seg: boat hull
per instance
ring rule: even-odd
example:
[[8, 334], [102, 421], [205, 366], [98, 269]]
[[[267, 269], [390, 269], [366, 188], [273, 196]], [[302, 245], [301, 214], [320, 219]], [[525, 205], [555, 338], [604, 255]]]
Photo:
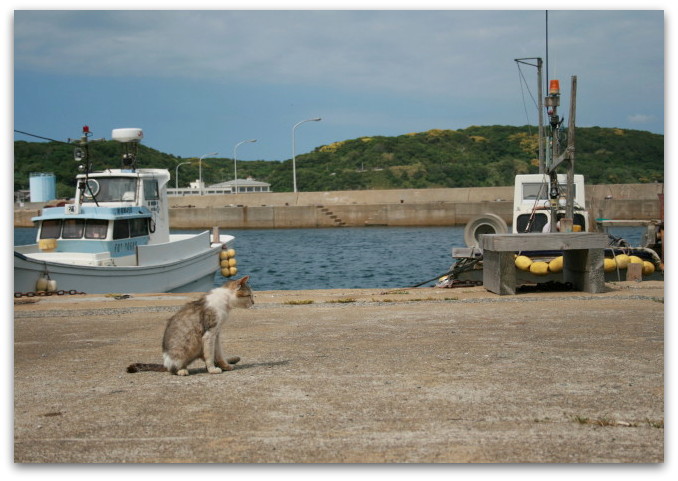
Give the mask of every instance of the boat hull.
[[88, 266], [60, 263], [34, 259], [15, 251], [14, 260], [14, 295], [25, 294], [36, 291], [36, 281], [46, 273], [50, 279], [56, 281], [56, 291], [84, 293], [139, 293], [162, 292], [202, 292], [213, 289], [215, 274], [219, 268], [219, 253], [226, 244], [216, 243], [190, 256], [177, 260], [146, 266]]

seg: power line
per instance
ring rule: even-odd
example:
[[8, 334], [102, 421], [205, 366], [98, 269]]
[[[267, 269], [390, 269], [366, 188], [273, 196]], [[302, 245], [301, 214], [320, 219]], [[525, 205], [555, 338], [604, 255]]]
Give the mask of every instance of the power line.
[[64, 144], [71, 145], [67, 142], [65, 142], [58, 140], [45, 137], [14, 129], [14, 133], [18, 133], [32, 137], [50, 141]]

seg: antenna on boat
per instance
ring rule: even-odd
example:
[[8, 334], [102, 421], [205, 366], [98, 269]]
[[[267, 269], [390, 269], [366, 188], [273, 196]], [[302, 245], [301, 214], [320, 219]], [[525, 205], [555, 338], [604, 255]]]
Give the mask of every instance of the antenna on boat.
[[[78, 140], [68, 139], [70, 143], [77, 143], [79, 146], [74, 149], [74, 159], [79, 163], [78, 168], [80, 171], [85, 173], [85, 178], [80, 180], [78, 184], [78, 188], [81, 192], [79, 197], [81, 203], [86, 189], [98, 207], [98, 203], [96, 197], [97, 192], [94, 191], [92, 186], [89, 181], [89, 174], [92, 169], [92, 162], [89, 153], [89, 138], [93, 135], [88, 125], [82, 126], [82, 137]], [[96, 139], [100, 141], [105, 139]]]
[[143, 131], [139, 128], [122, 128], [112, 130], [112, 139], [121, 143], [123, 147], [122, 162], [122, 169], [136, 170], [136, 165], [138, 145], [143, 138]]

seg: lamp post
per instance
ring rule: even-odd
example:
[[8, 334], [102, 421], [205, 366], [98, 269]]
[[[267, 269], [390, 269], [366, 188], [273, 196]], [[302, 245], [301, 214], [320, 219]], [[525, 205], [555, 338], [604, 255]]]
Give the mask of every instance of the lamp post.
[[236, 155], [237, 149], [241, 144], [246, 143], [252, 143], [257, 141], [256, 139], [252, 139], [250, 140], [246, 140], [242, 141], [235, 145], [234, 150], [233, 156], [234, 164], [234, 193], [236, 194], [238, 193], [237, 180], [237, 164]]
[[178, 189], [178, 170], [181, 165], [189, 164], [192, 162], [182, 162], [176, 166], [175, 173], [175, 188]]
[[306, 122], [315, 121], [313, 122], [321, 121], [321, 118], [313, 118], [311, 119], [303, 120], [294, 125], [292, 132], [292, 149], [293, 171], [293, 189], [296, 194], [297, 191], [296, 169], [295, 150], [295, 131], [298, 126]]
[[203, 195], [203, 191], [202, 172], [202, 161], [204, 157], [216, 155], [218, 154], [218, 152], [215, 152], [211, 153], [205, 154], [199, 158], [199, 179], [200, 195]]

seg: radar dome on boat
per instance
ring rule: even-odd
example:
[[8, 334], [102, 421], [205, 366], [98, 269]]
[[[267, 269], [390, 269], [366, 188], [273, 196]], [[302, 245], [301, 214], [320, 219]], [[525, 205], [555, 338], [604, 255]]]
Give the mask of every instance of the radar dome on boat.
[[119, 129], [114, 129], [112, 132], [112, 139], [121, 142], [137, 142], [141, 141], [143, 137], [143, 133], [142, 129], [138, 128], [121, 128]]

